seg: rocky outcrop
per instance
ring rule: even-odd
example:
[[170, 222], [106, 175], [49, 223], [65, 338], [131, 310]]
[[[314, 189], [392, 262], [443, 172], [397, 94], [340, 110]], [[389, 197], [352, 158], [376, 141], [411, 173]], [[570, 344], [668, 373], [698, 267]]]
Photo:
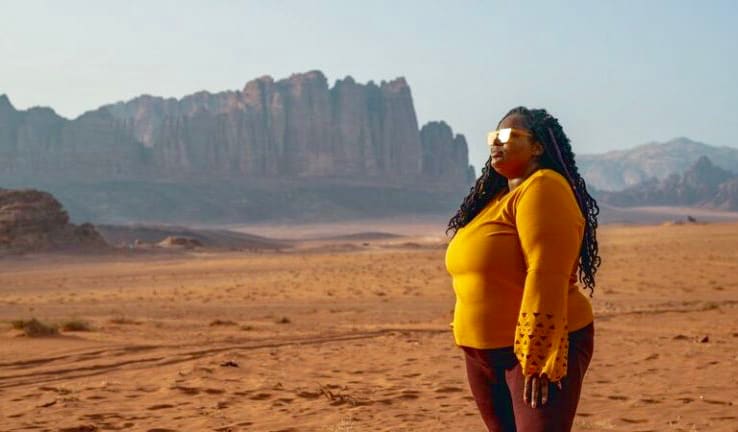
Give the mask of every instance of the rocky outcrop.
[[454, 135], [450, 126], [442, 122], [430, 122], [422, 127], [420, 134], [422, 149], [422, 174], [428, 179], [446, 179], [453, 184], [473, 183], [475, 174], [473, 168], [468, 163], [468, 147], [465, 137], [460, 134]]
[[682, 174], [673, 174], [662, 180], [654, 178], [640, 184], [618, 192], [601, 192], [598, 197], [600, 201], [611, 205], [627, 207], [640, 206], [694, 206], [725, 209], [726, 210], [738, 210], [738, 176], [713, 164], [708, 157], [702, 156], [686, 171]]
[[14, 190], [0, 189], [0, 253], [7, 253], [48, 251], [62, 249], [98, 249], [106, 247], [106, 243], [100, 235], [91, 224], [74, 225], [69, 223], [68, 215], [61, 205], [51, 194], [35, 190]]

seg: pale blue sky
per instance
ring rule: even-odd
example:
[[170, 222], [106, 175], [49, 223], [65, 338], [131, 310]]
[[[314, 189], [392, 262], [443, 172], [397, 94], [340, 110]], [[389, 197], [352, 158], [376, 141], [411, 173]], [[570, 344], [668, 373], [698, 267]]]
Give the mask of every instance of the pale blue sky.
[[36, 105], [49, 106], [68, 118], [87, 110], [144, 93], [178, 97], [203, 89], [218, 91], [241, 88], [250, 79], [267, 74], [278, 79], [313, 69], [323, 70], [331, 83], [349, 74], [361, 82], [406, 77], [412, 89], [419, 122], [446, 120], [456, 132], [465, 134], [470, 145], [470, 160], [478, 169], [486, 158], [485, 134], [509, 108], [520, 104], [546, 108], [561, 120], [578, 153], [596, 153], [684, 135], [711, 144], [737, 147], [738, 105], [738, 1], [601, 1], [211, 1], [63, 1], [0, 0], [0, 88], [20, 110]]

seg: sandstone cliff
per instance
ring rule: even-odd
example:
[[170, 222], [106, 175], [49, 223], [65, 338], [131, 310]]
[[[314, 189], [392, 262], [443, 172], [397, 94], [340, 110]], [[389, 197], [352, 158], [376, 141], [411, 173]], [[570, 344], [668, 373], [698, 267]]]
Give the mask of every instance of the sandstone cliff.
[[0, 98], [0, 177], [45, 178], [54, 179], [89, 178], [103, 178], [108, 179], [134, 177], [145, 172], [146, 157], [142, 145], [134, 140], [116, 119], [106, 109], [86, 113], [73, 121], [66, 120], [47, 108], [33, 108], [26, 111], [16, 111], [5, 95]]
[[350, 77], [337, 81], [331, 89], [324, 75], [317, 70], [277, 81], [265, 76], [248, 82], [242, 90], [217, 93], [199, 92], [177, 100], [145, 95], [128, 101], [105, 106], [69, 121], [47, 108], [33, 108], [26, 111], [16, 111], [4, 94], [0, 99], [0, 176], [99, 179], [178, 179], [194, 175], [217, 178], [263, 177], [344, 177], [387, 183], [417, 180], [418, 174], [425, 173], [425, 181], [466, 182], [470, 170], [464, 136], [452, 136], [436, 122], [429, 123], [425, 133], [419, 131], [410, 88], [402, 77], [390, 82], [359, 84]]
[[265, 76], [248, 82], [241, 91], [230, 91], [214, 94], [202, 92], [178, 100], [143, 96], [130, 101], [101, 107], [114, 117], [146, 148], [151, 151], [157, 176], [177, 177], [183, 174], [201, 173], [221, 177], [246, 176], [334, 177], [339, 176], [371, 178], [382, 181], [415, 178], [422, 171], [421, 140], [410, 88], [403, 78], [379, 84], [358, 84], [350, 77], [340, 80], [331, 88], [322, 72], [312, 71], [277, 81]]
[[106, 222], [142, 221], [163, 222], [191, 221], [214, 222], [254, 220], [274, 217], [290, 207], [292, 216], [322, 218], [340, 214], [348, 217], [422, 211], [448, 212], [473, 180], [473, 169], [469, 166], [466, 141], [444, 123], [433, 122], [419, 129], [410, 88], [403, 77], [388, 82], [359, 84], [349, 77], [337, 81], [331, 88], [322, 72], [312, 71], [276, 81], [267, 76], [250, 81], [241, 90], [212, 93], [202, 91], [176, 100], [147, 95], [98, 108], [69, 121], [47, 108], [15, 109], [5, 95], [0, 96], [0, 186], [45, 189], [62, 198], [73, 217]]

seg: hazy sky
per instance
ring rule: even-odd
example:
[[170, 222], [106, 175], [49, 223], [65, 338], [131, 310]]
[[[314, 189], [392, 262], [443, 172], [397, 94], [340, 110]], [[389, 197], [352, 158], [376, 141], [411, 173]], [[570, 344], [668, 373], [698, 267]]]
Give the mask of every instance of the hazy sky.
[[129, 99], [144, 93], [177, 98], [199, 90], [241, 89], [247, 80], [267, 74], [277, 79], [314, 69], [323, 70], [331, 83], [350, 74], [359, 82], [388, 80], [404, 75], [411, 86], [420, 125], [430, 120], [445, 120], [470, 143], [470, 162], [479, 169], [486, 156], [485, 134], [513, 106], [545, 107], [561, 121], [577, 153], [594, 153], [683, 136], [711, 144], [738, 147], [738, 1], [602, 1], [335, 1], [73, 1], [0, 0], [0, 94], [6, 93], [17, 108], [45, 105], [70, 118], [106, 103]]

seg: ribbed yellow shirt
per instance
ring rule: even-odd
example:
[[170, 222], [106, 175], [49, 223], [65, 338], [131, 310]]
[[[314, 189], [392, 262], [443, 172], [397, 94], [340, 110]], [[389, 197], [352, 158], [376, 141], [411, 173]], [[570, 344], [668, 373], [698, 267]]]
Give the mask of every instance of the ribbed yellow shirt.
[[558, 172], [548, 169], [539, 169], [511, 191], [494, 199], [464, 227], [458, 230], [448, 245], [445, 259], [446, 267], [452, 278], [456, 299], [452, 327], [457, 345], [485, 349], [513, 346], [525, 375], [545, 373], [551, 381], [557, 381], [567, 374], [568, 332], [583, 328], [593, 321], [592, 306], [576, 284], [576, 271], [584, 228], [584, 219], [568, 182]]

